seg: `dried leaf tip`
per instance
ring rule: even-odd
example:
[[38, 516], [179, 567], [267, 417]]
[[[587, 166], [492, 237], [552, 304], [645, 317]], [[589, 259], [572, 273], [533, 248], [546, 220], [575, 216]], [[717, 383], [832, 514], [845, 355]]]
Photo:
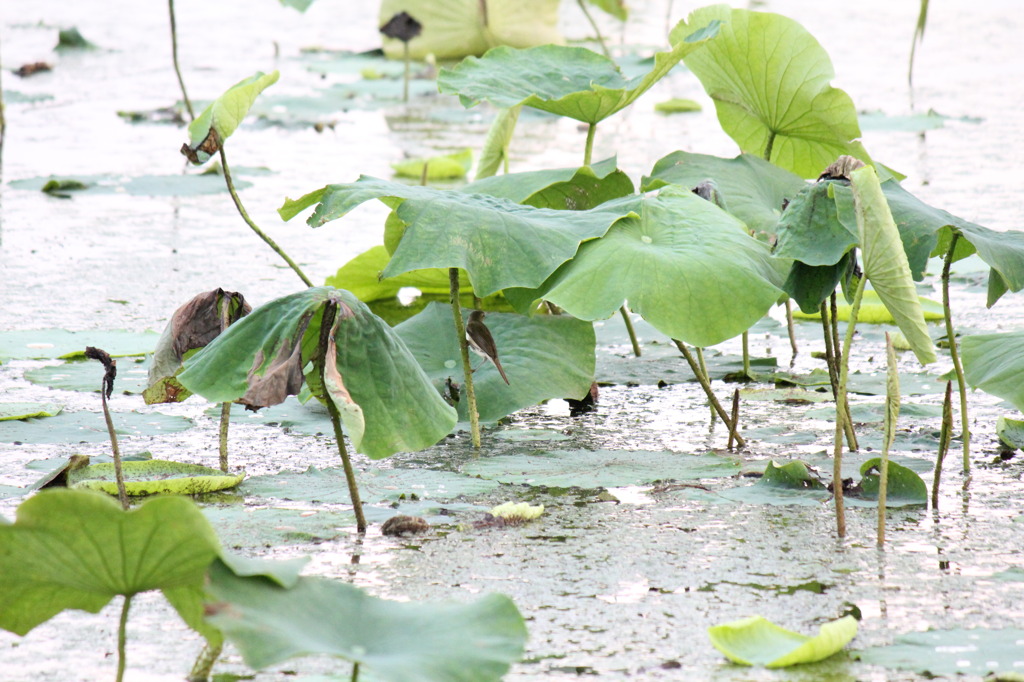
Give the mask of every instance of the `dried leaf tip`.
[[847, 155], [842, 155], [834, 162], [828, 166], [818, 179], [819, 182], [823, 180], [850, 180], [850, 174], [854, 171], [865, 166], [864, 162], [854, 157]]
[[113, 383], [116, 377], [116, 363], [106, 351], [95, 347], [87, 346], [84, 353], [87, 358], [97, 360], [103, 364], [105, 371], [101, 389], [105, 397], [109, 399], [111, 397], [113, 389]]

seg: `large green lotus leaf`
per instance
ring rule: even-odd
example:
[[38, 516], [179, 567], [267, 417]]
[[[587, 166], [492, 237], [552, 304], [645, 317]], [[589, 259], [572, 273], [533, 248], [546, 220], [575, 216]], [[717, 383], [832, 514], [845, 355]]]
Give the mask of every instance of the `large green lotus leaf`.
[[[580, 174], [581, 168], [562, 168], [510, 173], [480, 179], [458, 188], [458, 191], [473, 194], [484, 194], [506, 199], [518, 203], [526, 203], [528, 198], [555, 184], [569, 182]], [[617, 170], [617, 157], [612, 157], [589, 165], [590, 174], [599, 179], [604, 179]]]
[[[541, 315], [530, 317], [514, 314], [489, 313], [484, 320], [495, 340], [500, 360], [511, 383], [505, 384], [493, 364], [471, 355], [471, 361], [477, 368], [474, 374], [474, 384], [480, 420], [493, 421], [520, 409], [554, 398], [582, 398], [589, 390], [594, 377], [595, 357], [595, 338], [592, 325], [567, 315]], [[460, 351], [450, 305], [432, 301], [423, 312], [399, 325], [396, 330], [439, 391], [443, 392], [448, 378], [458, 385], [464, 383]], [[468, 419], [464, 386], [458, 406], [460, 418]]]
[[973, 387], [980, 388], [986, 392], [1009, 401], [1019, 410], [1024, 411], [1024, 381], [1020, 381], [1024, 373], [1024, 330], [1015, 332], [966, 336], [960, 341], [966, 381]]
[[507, 168], [509, 159], [509, 148], [522, 107], [517, 106], [501, 109], [496, 116], [488, 132], [481, 151], [475, 180], [479, 181], [494, 176], [503, 165]]
[[817, 178], [839, 155], [848, 154], [869, 163], [869, 157], [859, 142], [860, 132], [855, 107], [847, 93], [828, 85], [835, 73], [827, 52], [799, 23], [783, 16], [715, 5], [694, 11], [687, 19], [688, 26], [699, 27], [717, 20], [723, 24], [716, 37], [684, 58], [686, 65], [698, 78], [715, 103], [719, 121], [724, 131], [735, 140], [743, 152], [764, 158], [769, 142], [773, 138], [769, 161], [804, 178]]
[[876, 173], [873, 167], [867, 166], [851, 172], [851, 178], [864, 265], [864, 274], [896, 321], [918, 359], [923, 365], [936, 360], [934, 346], [928, 332], [905, 252]]
[[628, 300], [629, 307], [662, 333], [695, 346], [711, 346], [744, 332], [778, 301], [788, 261], [772, 258], [766, 245], [748, 236], [744, 225], [718, 207], [688, 191], [666, 188], [656, 197], [641, 197], [638, 216], [619, 220], [603, 238], [583, 244], [575, 258], [557, 271], [534, 297], [547, 299], [580, 319], [595, 320], [610, 317]]
[[[485, 3], [475, 0], [447, 0], [441, 3], [430, 0], [382, 0], [378, 21], [381, 26], [397, 13], [405, 11], [415, 18], [423, 27], [422, 33], [408, 42], [410, 58], [421, 60], [432, 54], [437, 60], [455, 60], [470, 55], [481, 55], [490, 48], [500, 45], [524, 47], [565, 42], [558, 30], [558, 0], [489, 0]], [[385, 55], [392, 59], [403, 59], [404, 49], [402, 42], [396, 39], [384, 38], [383, 45]]]
[[709, 628], [708, 633], [713, 645], [733, 662], [745, 665], [762, 665], [769, 668], [777, 668], [820, 661], [838, 652], [857, 635], [857, 620], [851, 615], [822, 625], [816, 637], [808, 637], [783, 628], [760, 616], [754, 616]]
[[57, 415], [63, 410], [63, 406], [54, 403], [22, 402], [0, 402], [0, 421], [21, 420], [32, 418], [39, 418], [52, 417]]
[[[381, 280], [380, 275], [387, 266], [391, 258], [385, 246], [376, 246], [353, 258], [325, 281], [326, 285], [347, 290], [362, 301], [368, 302], [395, 297], [403, 287], [414, 287], [424, 294], [444, 295], [450, 293], [450, 282], [448, 270], [439, 268], [411, 271]], [[460, 270], [460, 291], [472, 293], [472, 289], [468, 279], [464, 272]]]
[[[894, 462], [889, 461], [887, 471], [887, 487], [886, 504], [890, 507], [896, 507], [918, 505], [926, 505], [928, 500], [928, 491], [925, 483], [917, 472]], [[878, 472], [882, 459], [876, 457], [869, 460], [862, 465], [861, 469], [862, 479], [860, 485], [862, 491], [860, 497], [869, 500], [877, 500], [880, 483], [880, 476]]]
[[[991, 267], [989, 285], [992, 292], [993, 281], [997, 281], [1002, 291], [994, 296], [990, 294], [987, 306], [991, 307], [1006, 290], [1017, 292], [1024, 288], [1024, 232], [1018, 231], [998, 232], [985, 227], [964, 221], [952, 224], [951, 229], [959, 232], [962, 238], [957, 245], [957, 256], [969, 255], [970, 251], [961, 252], [960, 245], [964, 240], [968, 241], [981, 258]], [[939, 249], [948, 244], [948, 229], [939, 234]]]
[[[74, 412], [63, 411], [55, 416], [42, 419], [9, 420], [0, 422], [0, 443], [18, 442], [36, 444], [59, 443], [95, 443], [109, 441], [109, 435], [103, 415], [97, 412], [84, 411]], [[156, 413], [122, 412], [112, 412], [112, 420], [119, 438], [142, 436], [153, 436], [180, 432], [193, 427], [193, 422], [187, 418]]]
[[[32, 383], [56, 389], [98, 393], [101, 388], [103, 369], [94, 362], [85, 360], [81, 361], [75, 360], [56, 365], [27, 370], [23, 377]], [[127, 395], [141, 394], [147, 386], [147, 369], [140, 357], [132, 360], [119, 360], [115, 382], [115, 392]]]
[[[199, 465], [162, 460], [128, 461], [122, 463], [125, 489], [130, 496], [143, 496], [160, 494], [193, 495], [208, 493], [233, 487], [239, 484], [244, 477], [244, 473], [233, 475], [226, 474], [219, 470]], [[114, 463], [102, 463], [76, 469], [68, 472], [68, 488], [96, 490], [112, 495], [118, 495]]]
[[586, 211], [565, 211], [533, 208], [490, 196], [399, 184], [364, 176], [354, 183], [328, 186], [296, 200], [288, 200], [278, 212], [287, 220], [313, 204], [320, 203], [307, 222], [315, 227], [343, 216], [356, 206], [372, 199], [382, 199], [407, 226], [382, 277], [389, 277], [414, 270], [437, 267], [459, 267], [465, 269], [477, 295], [486, 296], [508, 287], [535, 287], [541, 284], [556, 268], [575, 254], [581, 241], [602, 236], [615, 220], [631, 213], [640, 203], [639, 197], [625, 197]]
[[[910, 633], [897, 637], [892, 645], [875, 647], [853, 652], [853, 656], [859, 660], [884, 667], [918, 671], [925, 674], [927, 678], [943, 677], [960, 679], [967, 675], [977, 678], [993, 673], [1006, 673], [1019, 670], [1024, 659], [1024, 629], [982, 629], [966, 629], [935, 630]], [[1009, 676], [992, 679], [1014, 679]]]
[[568, 181], [554, 183], [530, 195], [522, 203], [540, 208], [577, 211], [593, 209], [606, 202], [633, 194], [634, 186], [628, 175], [618, 169], [600, 178], [590, 167], [583, 167]]
[[481, 58], [469, 57], [450, 69], [442, 69], [438, 76], [438, 86], [441, 93], [456, 94], [467, 108], [485, 100], [503, 108], [524, 105], [591, 124], [596, 124], [628, 106], [664, 76], [682, 59], [702, 46], [718, 31], [719, 22], [710, 20], [688, 28], [681, 24], [670, 33], [671, 50], [654, 54], [654, 66], [647, 74], [627, 79], [613, 60], [585, 48], [547, 45], [520, 50], [504, 47], [494, 48]]
[[838, 214], [833, 189], [835, 182], [826, 181], [808, 185], [792, 199], [777, 226], [778, 239], [774, 251], [777, 256], [794, 259], [810, 266], [829, 266], [838, 263], [849, 250], [858, 245], [857, 225], [842, 222]]
[[[418, 450], [433, 444], [449, 432], [456, 420], [455, 410], [445, 404], [398, 335], [349, 292], [320, 286], [277, 299], [261, 307], [233, 325], [188, 362], [179, 379], [186, 388], [216, 403], [239, 399], [261, 407], [274, 405], [299, 392], [306, 364], [314, 358], [319, 341], [319, 319], [326, 303], [333, 300], [339, 307], [337, 328], [332, 338], [337, 347], [335, 366], [354, 405], [361, 409], [366, 431], [349, 434], [356, 449], [373, 458], [385, 457], [401, 450]], [[307, 381], [317, 373], [306, 374]]]
[[125, 513], [113, 499], [93, 491], [43, 490], [19, 506], [15, 524], [0, 527], [0, 619], [0, 628], [23, 635], [65, 609], [82, 609], [96, 614], [116, 595], [131, 595], [150, 590], [202, 586], [207, 567], [220, 550], [219, 541], [201, 512], [190, 500], [182, 497], [164, 497], [151, 499], [135, 510]]
[[660, 159], [655, 165], [650, 175], [641, 178], [641, 191], [650, 191], [668, 184], [676, 184], [691, 189], [704, 181], [712, 181], [724, 201], [724, 209], [741, 220], [751, 229], [758, 233], [775, 234], [785, 201], [792, 201], [807, 184], [802, 178], [756, 156], [745, 154], [730, 159], [681, 151], [676, 151]]
[[258, 73], [235, 84], [210, 104], [188, 127], [189, 139], [187, 147], [194, 155], [193, 163], [204, 163], [219, 150], [224, 141], [235, 131], [247, 114], [260, 93], [279, 79], [279, 72], [275, 71], [269, 74]]
[[462, 473], [515, 485], [524, 484], [535, 486], [596, 488], [648, 484], [658, 480], [695, 480], [733, 476], [739, 472], [741, 464], [738, 460], [730, 459], [711, 454], [689, 455], [665, 451], [639, 451], [585, 450], [557, 451], [534, 451], [513, 455], [504, 455], [473, 460], [463, 466]]
[[246, 664], [258, 670], [300, 655], [325, 654], [340, 657], [356, 663], [384, 679], [400, 682], [455, 680], [469, 682], [499, 680], [523, 654], [527, 633], [523, 620], [512, 601], [503, 595], [489, 595], [467, 604], [407, 603], [379, 599], [348, 583], [319, 578], [301, 578], [288, 590], [261, 578], [241, 578], [217, 561], [210, 568], [208, 618], [241, 652]]
[[[73, 332], [61, 329], [40, 329], [40, 330], [0, 332], [0, 363], [12, 359], [31, 359], [84, 358], [84, 349], [88, 346], [103, 348], [113, 357], [136, 356], [152, 353], [159, 335], [150, 331], [139, 333], [120, 330], [110, 331], [95, 331]], [[102, 378], [102, 372], [97, 371], [97, 382]]]

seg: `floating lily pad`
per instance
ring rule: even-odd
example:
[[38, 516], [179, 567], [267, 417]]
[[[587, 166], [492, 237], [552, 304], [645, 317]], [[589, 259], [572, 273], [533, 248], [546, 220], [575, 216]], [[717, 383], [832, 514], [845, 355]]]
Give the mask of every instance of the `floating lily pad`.
[[[858, 313], [858, 323], [879, 324], [894, 324], [894, 319], [879, 297], [877, 293], [867, 288], [863, 295], [861, 307]], [[918, 297], [926, 321], [939, 321], [944, 319], [943, 307], [941, 303], [924, 297]], [[841, 302], [837, 307], [837, 316], [840, 321], [848, 322], [852, 305]], [[820, 314], [808, 314], [794, 309], [793, 314], [795, 319], [820, 320]]]
[[[304, 404], [294, 397], [289, 397], [284, 403], [255, 411], [245, 410], [240, 408], [232, 410], [230, 418], [232, 424], [256, 424], [279, 427], [287, 431], [308, 435], [334, 434], [327, 408], [314, 399]], [[221, 410], [219, 406], [214, 406], [204, 412], [211, 417], [219, 418]]]
[[[126, 461], [122, 463], [125, 488], [130, 496], [143, 496], [161, 494], [194, 495], [218, 491], [237, 486], [242, 480], [245, 474], [229, 475], [215, 469], [199, 465], [162, 460]], [[117, 494], [114, 463], [92, 464], [68, 473], [68, 487], [98, 490], [113, 495]]]
[[[355, 525], [355, 515], [350, 511], [319, 511], [315, 513], [297, 509], [249, 508], [240, 504], [221, 507], [204, 507], [202, 511], [225, 546], [239, 550], [328, 541], [348, 536]], [[372, 508], [366, 507], [367, 513]]]
[[797, 388], [788, 388], [774, 389], [741, 389], [740, 394], [741, 400], [769, 401], [793, 404], [807, 404], [824, 402], [833, 400], [830, 391], [822, 392]]
[[[88, 346], [103, 348], [113, 357], [145, 355], [152, 352], [159, 337], [157, 333], [149, 331], [139, 333], [120, 330], [110, 331], [95, 331], [73, 332], [61, 329], [43, 329], [41, 330], [0, 332], [0, 361], [15, 359], [35, 359], [84, 358], [84, 349]], [[102, 377], [102, 371], [97, 369], [97, 383]]]
[[[95, 362], [83, 361], [71, 361], [64, 364], [33, 369], [25, 372], [25, 378], [32, 383], [56, 389], [99, 393], [103, 373]], [[118, 363], [118, 371], [115, 383], [115, 392], [130, 395], [141, 394], [147, 384], [147, 372], [145, 363], [134, 363], [130, 360], [125, 360]]]
[[[223, 178], [218, 175], [209, 174], [171, 175], [146, 175], [133, 177], [105, 174], [81, 175], [37, 177], [16, 180], [9, 183], [11, 188], [40, 191], [50, 182], [74, 182], [82, 185], [74, 190], [74, 195], [123, 194], [134, 196], [194, 196], [214, 194], [228, 191]], [[233, 179], [236, 189], [249, 188], [253, 183], [237, 178], [233, 172]]]
[[866, 662], [891, 668], [913, 670], [933, 676], [958, 677], [962, 675], [983, 676], [987, 674], [1020, 670], [1024, 663], [1024, 629], [950, 629], [911, 633], [897, 637], [893, 645], [870, 648], [852, 653], [854, 657]]
[[[109, 437], [103, 414], [96, 412], [65, 412], [42, 420], [36, 419], [5, 421], [0, 423], [0, 443], [16, 442], [38, 444], [87, 442], [91, 443], [107, 441]], [[186, 418], [155, 413], [143, 414], [135, 412], [122, 413], [114, 412], [112, 416], [116, 432], [120, 437], [147, 436], [184, 431], [192, 426], [192, 421]]]
[[950, 121], [977, 124], [983, 122], [981, 118], [967, 116], [959, 117], [953, 117], [940, 114], [930, 109], [927, 113], [904, 115], [890, 115], [881, 111], [859, 112], [858, 119], [861, 130], [877, 130], [907, 132], [922, 132], [935, 129], [944, 128], [946, 121]]
[[0, 404], [0, 421], [17, 420], [22, 420], [32, 418], [54, 417], [62, 411], [63, 406], [53, 403], [5, 402]]
[[647, 451], [576, 450], [572, 451], [545, 451], [485, 458], [467, 463], [462, 469], [463, 473], [510, 484], [526, 484], [537, 486], [597, 488], [645, 484], [660, 480], [694, 480], [732, 476], [740, 470], [740, 461], [709, 454], [697, 456], [663, 451]]
[[558, 441], [571, 439], [571, 437], [561, 432], [547, 429], [506, 429], [492, 433], [493, 437], [504, 440], [509, 440], [517, 442], [550, 441]]
[[[883, 421], [886, 408], [885, 403], [877, 403], [865, 404], [864, 403], [851, 405], [851, 412], [854, 423], [878, 423]], [[909, 403], [901, 406], [901, 416], [906, 416], [928, 418], [942, 416], [942, 405], [929, 405]], [[816, 408], [807, 412], [805, 416], [820, 419], [835, 420], [835, 408]], [[831, 400], [830, 394], [821, 394], [828, 395]]]
[[[636, 358], [630, 348], [624, 345], [618, 352], [609, 352], [605, 349], [598, 351], [595, 375], [599, 382], [623, 385], [650, 385], [664, 382], [670, 384], [696, 381], [696, 377], [674, 344], [664, 343], [643, 343], [643, 356]], [[736, 374], [743, 370], [742, 356], [724, 354], [717, 351], [705, 352], [705, 358], [708, 374], [713, 379], [721, 379], [730, 374]], [[749, 362], [753, 373], [770, 373], [777, 369], [777, 358], [752, 357]], [[619, 326], [624, 327], [616, 318], [605, 323], [609, 325], [619, 322]]]
[[745, 665], [762, 665], [769, 668], [777, 668], [820, 661], [838, 652], [856, 636], [858, 623], [851, 615], [822, 625], [817, 636], [809, 637], [783, 628], [760, 616], [755, 616], [709, 628], [708, 633], [713, 645], [733, 662]]
[[676, 98], [656, 103], [654, 108], [657, 113], [668, 114], [698, 112], [702, 110], [700, 103], [692, 99]]

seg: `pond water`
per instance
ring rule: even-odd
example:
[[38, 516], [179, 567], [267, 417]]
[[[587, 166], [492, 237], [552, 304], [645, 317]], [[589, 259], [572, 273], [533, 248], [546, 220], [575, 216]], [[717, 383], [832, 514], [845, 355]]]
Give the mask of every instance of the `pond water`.
[[[253, 493], [245, 513], [273, 512], [248, 527], [229, 517], [241, 500], [221, 499], [224, 514], [211, 516], [227, 543], [247, 553], [276, 558], [311, 555], [310, 573], [352, 580], [379, 595], [401, 599], [460, 599], [495, 590], [510, 595], [528, 620], [529, 650], [508, 679], [542, 679], [885, 680], [922, 679], [840, 655], [821, 665], [777, 672], [731, 666], [707, 641], [706, 627], [757, 613], [804, 634], [856, 607], [863, 616], [852, 650], [887, 644], [904, 633], [951, 628], [1024, 628], [1024, 584], [994, 577], [1009, 568], [1024, 568], [1020, 457], [1004, 461], [996, 455], [995, 420], [1013, 407], [973, 392], [974, 477], [965, 492], [955, 446], [949, 457], [939, 508], [892, 510], [887, 549], [874, 547], [874, 509], [850, 508], [848, 538], [836, 540], [831, 504], [792, 506], [737, 502], [727, 496], [745, 480], [704, 480], [704, 486], [615, 490], [619, 503], [600, 500], [594, 484], [592, 451], [702, 454], [726, 444], [721, 425], [712, 428], [697, 384], [626, 386], [622, 380], [602, 391], [598, 412], [572, 420], [561, 400], [521, 412], [488, 431], [478, 459], [463, 432], [430, 450], [377, 463], [357, 460], [361, 469], [465, 471], [499, 457], [542, 451], [577, 451], [582, 464], [565, 464], [570, 489], [513, 483], [442, 501], [456, 519], [426, 537], [397, 541], [381, 537], [377, 524], [358, 542], [349, 519], [312, 530], [316, 543], [286, 534], [295, 513], [345, 510], [343, 505], [272, 501]], [[300, 288], [296, 278], [249, 232], [224, 192], [155, 196], [130, 184], [149, 175], [164, 185], [186, 172], [178, 149], [187, 136], [178, 124], [130, 123], [116, 112], [152, 111], [177, 99], [164, 7], [121, 0], [8, 0], [0, 6], [0, 54], [7, 121], [0, 188], [0, 332], [56, 328], [81, 332], [162, 330], [173, 309], [202, 290], [241, 290], [255, 305]], [[343, 220], [312, 231], [300, 221], [283, 224], [275, 212], [284, 199], [361, 174], [390, 178], [393, 160], [480, 147], [493, 112], [485, 106], [465, 112], [453, 97], [416, 97], [412, 103], [308, 111], [299, 107], [325, 88], [358, 79], [358, 73], [323, 73], [323, 62], [302, 48], [369, 49], [379, 45], [374, 4], [320, 0], [304, 15], [263, 2], [178, 0], [179, 52], [191, 96], [206, 100], [257, 70], [281, 69], [281, 81], [266, 93], [294, 100], [265, 112], [279, 124], [250, 121], [226, 145], [248, 211], [318, 282], [380, 239], [385, 208], [367, 203]], [[916, 65], [913, 103], [906, 83], [906, 61], [916, 16], [915, 2], [812, 3], [776, 0], [749, 4], [796, 18], [826, 47], [836, 68], [833, 84], [847, 90], [860, 110], [889, 116], [865, 120], [863, 143], [875, 158], [909, 176], [903, 186], [933, 205], [996, 230], [1023, 229], [1020, 37], [1024, 16], [1012, 0], [934, 5]], [[696, 79], [680, 68], [629, 109], [598, 127], [594, 159], [616, 156], [635, 182], [663, 155], [677, 149], [724, 156], [737, 154]], [[5, 680], [93, 680], [113, 677], [117, 602], [97, 617], [65, 612], [23, 638], [0, 632], [0, 676]], [[767, 459], [803, 456], [823, 468], [833, 426], [809, 407], [745, 399], [742, 418], [752, 444], [734, 460], [742, 470], [763, 470]], [[201, 644], [156, 594], [139, 598], [130, 623], [128, 680], [181, 680]], [[232, 457], [252, 476], [337, 466], [331, 442], [243, 422], [232, 429]], [[138, 395], [114, 395], [112, 409], [193, 419], [191, 430], [127, 439], [128, 451], [216, 466], [216, 424], [201, 401], [146, 409]], [[512, 146], [512, 171], [579, 164], [585, 133], [570, 121], [524, 115]], [[964, 331], [1021, 329], [1024, 307], [1012, 293], [991, 310], [967, 262], [953, 292], [955, 319]], [[616, 49], [649, 51], [694, 4], [636, 0], [626, 29], [598, 17]], [[99, 410], [95, 394], [47, 388], [24, 378], [54, 361], [12, 360], [0, 365], [2, 401], [59, 401], [68, 412]], [[0, 484], [27, 486], [39, 475], [29, 461], [107, 451], [103, 442], [0, 443]], [[932, 414], [901, 419], [897, 455], [918, 466], [928, 482], [938, 419]], [[464, 530], [482, 510], [513, 497], [547, 505], [542, 519], [516, 529]], [[311, 657], [255, 674], [258, 680], [347, 678], [347, 664]], [[61, 199], [41, 194], [35, 178], [100, 175], [113, 190]], [[767, 320], [753, 334], [753, 353], [790, 363], [784, 329]], [[877, 330], [864, 330], [855, 368], [876, 373], [885, 359]], [[819, 367], [816, 323], [801, 323], [796, 372]], [[74, 25], [100, 49], [55, 55], [56, 28]], [[932, 110], [950, 118], [934, 131], [894, 130], [893, 118]], [[598, 332], [603, 362], [622, 364], [623, 338], [612, 319]], [[702, 113], [668, 117], [654, 113], [654, 104], [671, 97], [693, 98], [705, 105]], [[565, 2], [561, 28], [570, 39], [589, 35], [577, 9]], [[9, 70], [37, 60], [54, 63], [54, 71], [21, 80]], [[216, 671], [246, 674], [239, 655], [229, 649]], [[932, 391], [903, 401], [935, 406], [942, 398]], [[935, 261], [921, 291], [937, 299]], [[0, 512], [11, 519], [19, 499], [0, 500]], [[246, 527], [273, 541], [247, 544]], [[945, 352], [931, 374], [950, 369]], [[382, 494], [377, 517], [393, 513]], [[720, 396], [732, 388], [715, 381]]]

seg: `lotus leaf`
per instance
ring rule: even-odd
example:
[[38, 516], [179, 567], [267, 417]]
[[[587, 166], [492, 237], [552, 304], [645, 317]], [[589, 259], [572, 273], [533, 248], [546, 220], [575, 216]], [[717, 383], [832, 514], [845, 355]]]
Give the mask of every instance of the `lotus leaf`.
[[783, 628], [760, 616], [755, 616], [708, 628], [708, 633], [713, 645], [733, 662], [745, 665], [762, 665], [769, 668], [777, 668], [820, 661], [838, 652], [857, 635], [857, 622], [851, 615], [822, 625], [817, 636], [809, 637]]
[[[122, 463], [125, 488], [129, 496], [142, 496], [162, 494], [196, 495], [230, 488], [240, 484], [245, 474], [229, 475], [219, 470], [193, 464], [153, 459], [145, 461], [126, 461]], [[99, 463], [76, 469], [68, 473], [68, 488], [97, 490], [117, 496], [117, 488], [113, 463]]]
[[0, 421], [17, 420], [22, 420], [32, 418], [54, 417], [63, 410], [62, 406], [54, 403], [4, 402], [0, 404]]
[[[391, 257], [384, 246], [376, 246], [353, 258], [325, 281], [326, 285], [347, 290], [364, 302], [368, 302], [395, 297], [402, 288], [409, 287], [417, 289], [423, 294], [447, 295], [450, 290], [449, 271], [439, 268], [411, 271], [381, 280], [381, 274], [388, 264]], [[460, 291], [472, 292], [470, 283], [464, 272], [460, 271]]]
[[279, 72], [275, 71], [269, 74], [258, 73], [235, 84], [208, 106], [189, 126], [189, 142], [184, 145], [182, 150], [194, 164], [204, 163], [213, 155], [219, 151], [222, 144], [239, 126], [260, 93], [279, 79]]
[[1020, 381], [1024, 373], [1024, 331], [1006, 333], [964, 336], [961, 341], [961, 348], [965, 377], [968, 384], [975, 388], [980, 388], [988, 393], [1009, 401], [1019, 410], [1024, 411], [1024, 382]]

